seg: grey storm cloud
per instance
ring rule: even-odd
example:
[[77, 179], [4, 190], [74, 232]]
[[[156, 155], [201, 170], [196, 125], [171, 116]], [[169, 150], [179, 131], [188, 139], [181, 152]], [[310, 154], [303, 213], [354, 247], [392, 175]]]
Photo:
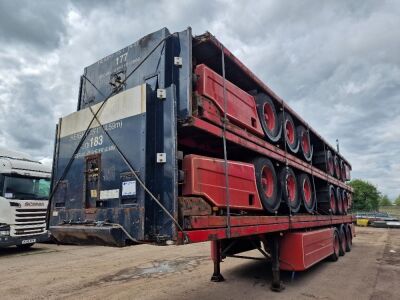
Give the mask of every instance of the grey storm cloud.
[[17, 3], [10, 1], [1, 1], [0, 4], [0, 40], [3, 45], [8, 43], [12, 44], [21, 43], [41, 48], [45, 51], [59, 46], [61, 38], [65, 33], [64, 19], [67, 9], [60, 1], [53, 1], [49, 0], [38, 3], [35, 1], [24, 1]]
[[129, 44], [146, 34], [164, 27], [176, 32], [190, 26], [196, 35], [208, 30], [218, 38], [266, 83], [332, 144], [339, 138], [341, 152], [353, 164], [353, 177], [367, 179], [392, 198], [400, 194], [400, 30], [400, 3], [395, 1], [253, 1], [233, 2], [225, 1], [19, 1], [17, 5], [9, 1], [0, 1], [0, 112], [0, 145], [27, 152], [40, 159], [51, 160], [55, 125], [58, 118], [74, 111], [76, 107], [80, 75], [84, 67]]

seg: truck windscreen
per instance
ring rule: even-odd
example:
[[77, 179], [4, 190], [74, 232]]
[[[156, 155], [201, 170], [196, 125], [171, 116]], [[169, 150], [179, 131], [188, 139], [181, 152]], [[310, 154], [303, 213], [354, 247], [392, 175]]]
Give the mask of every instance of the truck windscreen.
[[3, 197], [12, 199], [16, 199], [43, 200], [48, 199], [49, 195], [50, 185], [50, 179], [41, 178], [37, 178], [18, 176], [13, 176], [6, 175], [4, 178], [3, 193]]

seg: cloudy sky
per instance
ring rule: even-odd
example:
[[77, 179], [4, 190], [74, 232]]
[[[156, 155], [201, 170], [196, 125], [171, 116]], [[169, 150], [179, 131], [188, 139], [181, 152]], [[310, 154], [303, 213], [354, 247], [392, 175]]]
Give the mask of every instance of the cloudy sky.
[[230, 1], [175, 1], [18, 1], [18, 5], [10, 1], [0, 0], [0, 146], [30, 153], [34, 157], [49, 162], [52, 154], [55, 125], [59, 117], [75, 111], [80, 77], [84, 67], [113, 52], [130, 44], [146, 34], [166, 26], [173, 32], [191, 26], [196, 35], [208, 30], [215, 35], [265, 82], [332, 144], [339, 138], [341, 151], [353, 165], [353, 177], [367, 179], [392, 198], [400, 194], [400, 1], [238, 1], [234, 4]]

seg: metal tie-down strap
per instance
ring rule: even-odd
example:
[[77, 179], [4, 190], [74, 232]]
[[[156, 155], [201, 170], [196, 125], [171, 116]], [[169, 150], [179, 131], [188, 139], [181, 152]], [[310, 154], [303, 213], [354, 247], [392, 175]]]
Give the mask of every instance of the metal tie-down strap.
[[317, 214], [318, 208], [318, 203], [317, 199], [315, 183], [314, 174], [313, 157], [313, 146], [311, 145], [310, 130], [308, 124], [307, 126], [307, 133], [308, 131], [309, 140], [311, 148], [311, 152], [312, 154], [310, 163], [311, 167], [311, 175], [313, 187], [313, 192], [315, 204], [314, 209], [314, 213]]
[[[287, 134], [286, 130], [285, 113], [285, 106], [282, 99], [281, 105], [282, 103], [282, 124], [284, 136], [283, 138], [284, 146], [285, 168], [288, 169], [289, 167], [289, 165], [287, 157], [287, 144], [286, 140]], [[291, 207], [292, 206], [288, 205], [289, 209], [289, 231], [292, 227], [292, 214]], [[287, 181], [287, 177], [285, 177], [284, 179], [285, 181], [286, 191], [288, 194], [288, 188], [286, 183]], [[295, 131], [297, 130], [295, 129], [294, 129]]]
[[226, 87], [225, 64], [225, 57], [224, 48], [221, 43], [221, 54], [223, 85], [223, 93], [224, 107], [223, 130], [223, 143], [224, 161], [224, 165], [225, 183], [226, 187], [225, 190], [226, 196], [227, 214], [226, 218], [227, 224], [227, 238], [231, 238], [231, 231], [230, 208], [230, 202], [229, 183], [228, 166], [227, 155], [226, 136], [226, 132], [227, 114], [227, 110]]

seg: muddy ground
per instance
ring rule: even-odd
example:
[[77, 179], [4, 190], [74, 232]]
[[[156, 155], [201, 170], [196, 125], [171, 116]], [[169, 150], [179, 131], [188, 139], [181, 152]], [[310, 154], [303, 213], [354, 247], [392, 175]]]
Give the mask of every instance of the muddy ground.
[[[59, 246], [51, 244], [37, 244], [29, 251], [21, 251], [14, 248], [0, 250], [0, 299], [203, 299], [369, 299], [400, 299], [400, 230], [392, 229], [357, 228], [357, 236], [354, 240], [353, 249], [337, 262], [323, 261], [305, 272], [295, 273], [292, 281], [292, 273], [283, 273], [286, 290], [281, 293], [275, 293], [269, 290], [271, 278], [270, 265], [263, 261], [245, 260], [228, 257], [222, 264], [222, 273], [227, 281], [220, 283], [213, 283], [209, 281], [212, 270], [212, 263], [209, 257], [209, 243], [180, 246], [159, 247], [148, 245], [142, 245], [123, 248], [114, 248], [94, 246]], [[252, 251], [247, 254], [260, 257], [259, 253]]]

